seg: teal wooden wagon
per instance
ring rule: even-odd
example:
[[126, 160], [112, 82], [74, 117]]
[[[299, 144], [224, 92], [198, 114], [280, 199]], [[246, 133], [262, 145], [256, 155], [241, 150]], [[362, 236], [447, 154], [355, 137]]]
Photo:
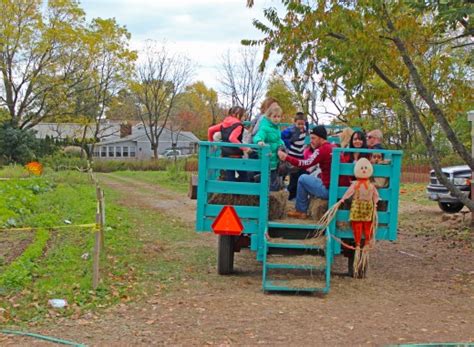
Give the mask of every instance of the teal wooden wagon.
[[[255, 145], [245, 145], [258, 152], [260, 159], [222, 158], [219, 151], [222, 146], [240, 146], [235, 144], [210, 142], [200, 142], [199, 147], [198, 191], [197, 196], [196, 230], [200, 232], [212, 232], [212, 225], [225, 205], [212, 203], [212, 194], [237, 195], [241, 197], [239, 204], [233, 206], [243, 226], [241, 235], [218, 235], [218, 246], [217, 267], [218, 273], [224, 275], [233, 273], [234, 254], [243, 248], [247, 248], [254, 252], [258, 261], [262, 262], [262, 284], [264, 292], [279, 291], [310, 292], [328, 293], [330, 289], [331, 269], [335, 257], [343, 252], [338, 238], [350, 243], [353, 238], [348, 222], [349, 210], [339, 210], [335, 218], [324, 232], [324, 238], [312, 238], [321, 228], [313, 222], [297, 220], [268, 220], [269, 198], [270, 155], [269, 148]], [[353, 150], [335, 148], [333, 154], [329, 195], [329, 207], [341, 198], [347, 188], [338, 185], [340, 175], [352, 175], [354, 164], [340, 163], [340, 155], [342, 151], [375, 152], [383, 154], [388, 164], [382, 165], [374, 165], [374, 177], [382, 177], [388, 180], [387, 186], [378, 190], [385, 209], [378, 212], [379, 224], [376, 234], [376, 240], [396, 240], [397, 236], [399, 189], [402, 151], [389, 150]], [[259, 183], [221, 181], [219, 177], [222, 169], [257, 172], [262, 176]], [[350, 265], [352, 254], [345, 252]], [[246, 200], [254, 202], [247, 204]]]

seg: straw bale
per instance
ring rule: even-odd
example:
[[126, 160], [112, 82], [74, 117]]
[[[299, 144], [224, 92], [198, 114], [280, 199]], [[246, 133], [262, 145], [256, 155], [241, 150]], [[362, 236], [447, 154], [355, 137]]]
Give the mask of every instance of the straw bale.
[[308, 214], [311, 218], [311, 219], [318, 222], [328, 209], [328, 201], [326, 200], [315, 198], [311, 198], [308, 210]]

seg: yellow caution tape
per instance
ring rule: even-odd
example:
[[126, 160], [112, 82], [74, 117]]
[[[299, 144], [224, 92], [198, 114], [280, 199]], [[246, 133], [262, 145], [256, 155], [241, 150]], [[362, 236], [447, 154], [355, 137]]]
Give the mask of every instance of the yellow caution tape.
[[88, 224], [70, 225], [62, 226], [42, 227], [32, 227], [12, 228], [0, 228], [0, 232], [15, 231], [34, 231], [37, 229], [46, 229], [50, 230], [55, 229], [76, 228], [92, 228], [93, 231], [97, 231], [100, 230], [100, 226], [98, 224], [94, 223], [95, 224]]

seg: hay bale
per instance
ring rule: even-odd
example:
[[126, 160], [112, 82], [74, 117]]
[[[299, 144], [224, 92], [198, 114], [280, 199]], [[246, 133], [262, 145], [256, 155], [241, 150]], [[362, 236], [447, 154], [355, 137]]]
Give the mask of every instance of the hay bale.
[[286, 211], [289, 194], [289, 192], [285, 190], [282, 190], [274, 192], [270, 192], [269, 199], [269, 213], [268, 220], [283, 219], [286, 215]]
[[259, 197], [251, 195], [227, 194], [213, 193], [207, 202], [210, 204], [224, 205], [245, 206], [259, 206]]
[[308, 214], [313, 220], [318, 221], [319, 221], [324, 214], [328, 209], [328, 201], [326, 200], [321, 199], [317, 198], [311, 198], [308, 210]]
[[[244, 206], [259, 206], [259, 197], [252, 195], [224, 194], [220, 194], [216, 193], [212, 194], [208, 201], [209, 204], [225, 205]], [[284, 217], [286, 213], [286, 206], [288, 199], [288, 191], [279, 191], [277, 192], [270, 192], [269, 199], [269, 220], [280, 219]]]

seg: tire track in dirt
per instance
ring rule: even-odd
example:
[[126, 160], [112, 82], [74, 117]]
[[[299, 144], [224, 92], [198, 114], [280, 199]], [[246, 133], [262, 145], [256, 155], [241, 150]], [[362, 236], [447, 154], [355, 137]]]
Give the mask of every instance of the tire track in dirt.
[[[472, 249], [448, 249], [426, 237], [417, 237], [408, 227], [400, 230], [397, 242], [379, 242], [371, 255], [369, 277], [363, 281], [336, 274], [346, 272], [346, 258], [335, 257], [330, 295], [324, 296], [280, 295], [266, 295], [261, 290], [261, 265], [255, 261], [253, 253], [243, 252], [236, 256], [237, 273], [231, 276], [217, 276], [213, 268], [203, 276], [190, 276], [172, 293], [162, 293], [158, 285], [155, 294], [138, 303], [121, 304], [99, 313], [91, 314], [78, 320], [64, 319], [54, 326], [41, 328], [39, 332], [93, 345], [243, 345], [310, 345], [314, 346], [367, 344], [374, 345], [432, 342], [474, 341], [474, 325], [472, 310], [474, 306], [473, 275], [469, 272], [474, 262]], [[185, 204], [195, 205], [181, 194], [154, 185], [108, 174], [100, 176], [103, 184], [126, 194], [123, 204], [132, 208], [143, 206], [156, 209], [175, 217], [182, 216]], [[427, 213], [430, 208], [410, 203], [402, 213], [421, 208]], [[22, 342], [27, 345], [31, 340], [8, 340], [6, 345]], [[188, 213], [187, 221], [194, 220], [194, 213]], [[175, 209], [181, 206], [178, 214]]]
[[99, 179], [101, 183], [110, 188], [116, 190], [126, 193], [126, 200], [121, 201], [129, 206], [137, 205], [144, 206], [161, 211], [188, 224], [194, 224], [196, 209], [196, 201], [190, 199], [184, 195], [167, 189], [155, 184], [140, 181], [130, 178], [108, 173], [99, 175]]

